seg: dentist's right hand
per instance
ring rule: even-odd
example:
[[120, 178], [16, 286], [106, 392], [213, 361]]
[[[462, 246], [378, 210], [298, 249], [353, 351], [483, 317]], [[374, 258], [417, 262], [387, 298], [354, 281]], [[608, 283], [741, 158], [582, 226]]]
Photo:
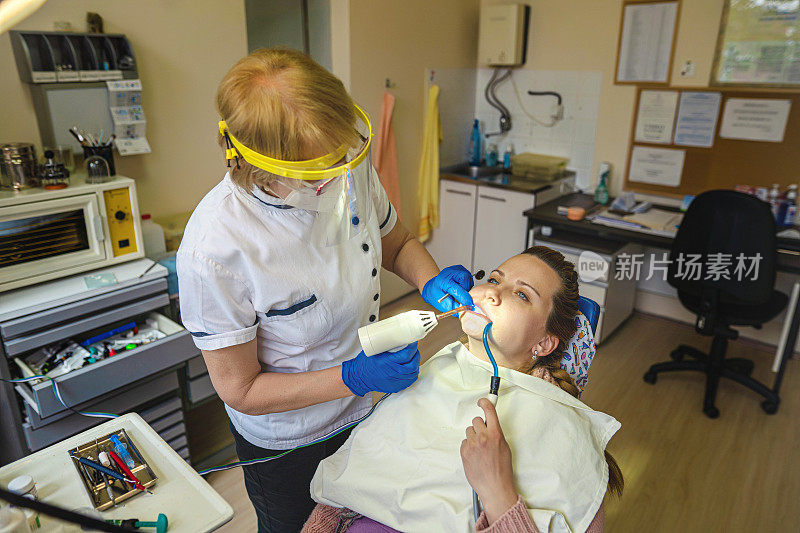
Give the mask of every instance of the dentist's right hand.
[[363, 351], [354, 358], [344, 362], [342, 366], [342, 378], [345, 385], [357, 396], [362, 396], [372, 391], [391, 393], [402, 390], [414, 383], [418, 377], [420, 361], [420, 355], [416, 341], [396, 352], [385, 352], [366, 357]]

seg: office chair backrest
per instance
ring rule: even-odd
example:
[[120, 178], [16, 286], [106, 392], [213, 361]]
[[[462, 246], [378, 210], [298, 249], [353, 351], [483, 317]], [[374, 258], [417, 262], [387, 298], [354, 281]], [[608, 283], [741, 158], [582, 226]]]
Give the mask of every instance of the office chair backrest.
[[590, 299], [580, 295], [579, 300], [579, 311], [584, 314], [589, 322], [593, 334], [595, 334], [599, 317], [600, 307], [598, 303]]
[[[776, 243], [776, 225], [769, 205], [753, 196], [730, 190], [712, 190], [700, 194], [693, 200], [680, 225], [671, 249], [668, 271], [668, 282], [680, 291], [696, 295], [708, 295], [709, 291], [719, 291], [719, 302], [758, 304], [768, 301], [772, 294], [775, 277]], [[689, 266], [687, 260], [691, 254], [700, 254], [699, 280], [695, 268]], [[729, 279], [716, 275], [712, 264], [717, 264], [721, 270], [726, 262]], [[757, 275], [750, 269], [759, 254], [761, 259], [757, 262]], [[740, 253], [744, 258], [743, 269], [737, 272]], [[684, 263], [678, 262], [682, 253]]]

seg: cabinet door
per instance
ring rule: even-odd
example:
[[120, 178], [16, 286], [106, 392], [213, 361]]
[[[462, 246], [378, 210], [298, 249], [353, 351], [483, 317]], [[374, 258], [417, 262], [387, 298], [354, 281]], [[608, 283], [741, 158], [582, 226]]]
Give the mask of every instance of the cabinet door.
[[440, 199], [439, 226], [434, 229], [430, 240], [427, 244], [428, 250], [441, 268], [452, 265], [460, 264], [471, 270], [472, 266], [472, 260], [477, 186], [448, 180], [440, 180]]
[[535, 198], [532, 194], [481, 186], [478, 190], [477, 210], [473, 259], [473, 272], [483, 269], [487, 274], [508, 258], [523, 251], [525, 244], [525, 236], [527, 220], [522, 212], [533, 207]]

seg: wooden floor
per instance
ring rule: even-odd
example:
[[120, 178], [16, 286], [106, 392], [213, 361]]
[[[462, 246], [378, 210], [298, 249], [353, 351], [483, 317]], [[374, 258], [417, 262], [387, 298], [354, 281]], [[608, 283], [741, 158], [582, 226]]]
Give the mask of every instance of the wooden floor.
[[[775, 416], [763, 413], [758, 395], [732, 382], [722, 381], [716, 403], [722, 414], [714, 421], [701, 413], [704, 379], [695, 373], [662, 374], [655, 385], [644, 384], [642, 376], [651, 363], [667, 360], [669, 351], [682, 342], [707, 351], [711, 341], [696, 334], [692, 328], [657, 318], [635, 314], [599, 348], [582, 401], [594, 408], [615, 416], [623, 425], [608, 447], [622, 468], [625, 478], [625, 491], [621, 500], [610, 499], [607, 504], [606, 525], [607, 532], [779, 532], [800, 530], [800, 409], [800, 367], [795, 359], [788, 363], [783, 386], [782, 405]], [[219, 531], [232, 533], [255, 531], [255, 517], [244, 489], [240, 469], [209, 475], [209, 481], [235, 509], [235, 519]], [[755, 362], [754, 377], [771, 385], [775, 375], [769, 370], [773, 355], [751, 344], [733, 341], [729, 346], [728, 355], [749, 358]], [[456, 319], [443, 323], [419, 344], [424, 360], [460, 335]], [[425, 308], [418, 295], [412, 295], [382, 310], [382, 318], [407, 309]]]

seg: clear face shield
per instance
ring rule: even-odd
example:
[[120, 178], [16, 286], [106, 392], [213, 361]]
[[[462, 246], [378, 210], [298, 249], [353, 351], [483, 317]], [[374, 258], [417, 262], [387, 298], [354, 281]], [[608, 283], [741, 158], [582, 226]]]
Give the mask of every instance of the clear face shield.
[[241, 157], [249, 164], [278, 176], [267, 188], [271, 193], [283, 199], [286, 205], [313, 212], [315, 218], [312, 230], [314, 242], [326, 246], [333, 246], [343, 243], [364, 231], [372, 210], [371, 181], [372, 164], [369, 156], [372, 133], [370, 121], [366, 114], [356, 105], [357, 124], [356, 129], [362, 142], [357, 147], [343, 147], [334, 152], [315, 159], [302, 161], [285, 161], [267, 157], [243, 145], [229, 132], [224, 121], [219, 121], [220, 131], [225, 137], [228, 144], [227, 159]]

